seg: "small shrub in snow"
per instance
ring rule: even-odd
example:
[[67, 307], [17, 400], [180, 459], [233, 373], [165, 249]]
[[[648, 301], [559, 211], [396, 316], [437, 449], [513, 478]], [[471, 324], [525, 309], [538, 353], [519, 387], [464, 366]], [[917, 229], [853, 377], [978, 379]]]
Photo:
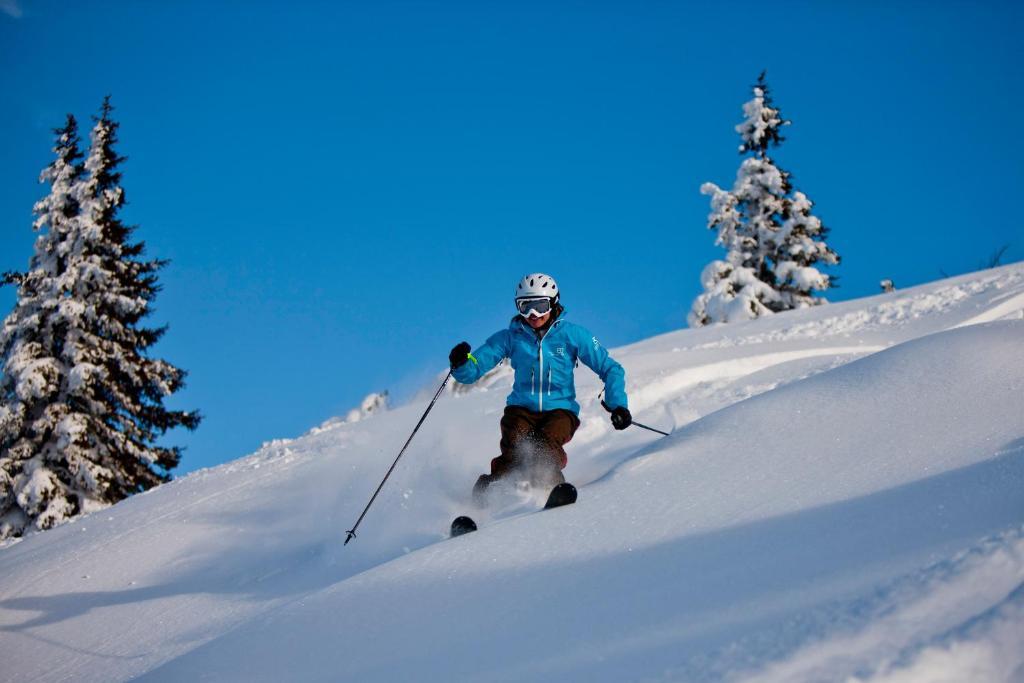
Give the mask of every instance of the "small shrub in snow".
[[379, 393], [372, 393], [365, 397], [359, 407], [354, 409], [350, 410], [345, 419], [345, 423], [352, 423], [360, 421], [379, 413], [385, 412], [390, 408], [389, 401], [389, 394], [386, 390]]

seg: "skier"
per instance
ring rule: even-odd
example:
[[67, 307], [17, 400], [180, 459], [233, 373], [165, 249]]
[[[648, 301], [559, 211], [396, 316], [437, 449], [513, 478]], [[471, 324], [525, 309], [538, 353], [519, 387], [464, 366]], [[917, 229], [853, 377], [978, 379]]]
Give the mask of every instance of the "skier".
[[485, 492], [491, 484], [515, 476], [527, 479], [532, 487], [548, 489], [565, 482], [562, 472], [568, 462], [563, 446], [570, 441], [580, 424], [578, 416], [580, 407], [575, 398], [574, 369], [580, 359], [604, 381], [606, 402], [614, 429], [626, 429], [633, 421], [627, 405], [624, 370], [588, 330], [565, 319], [566, 312], [560, 303], [560, 293], [554, 279], [542, 273], [533, 273], [522, 278], [515, 290], [516, 313], [508, 328], [495, 333], [473, 352], [468, 342], [462, 342], [453, 348], [449, 356], [454, 378], [465, 385], [474, 383], [504, 359], [509, 358], [514, 371], [514, 381], [501, 422], [500, 455], [491, 460], [491, 472], [480, 476], [473, 489], [474, 501], [483, 506]]

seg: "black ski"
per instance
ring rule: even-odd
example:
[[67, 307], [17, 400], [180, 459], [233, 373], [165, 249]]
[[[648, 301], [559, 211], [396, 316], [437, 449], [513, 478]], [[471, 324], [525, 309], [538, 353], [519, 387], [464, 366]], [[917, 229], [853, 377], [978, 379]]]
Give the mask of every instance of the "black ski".
[[[566, 482], [558, 485], [553, 488], [543, 509], [550, 509], [572, 504], [576, 502], [578, 494], [576, 488], [571, 484]], [[477, 524], [469, 516], [459, 516], [451, 523], [450, 537], [454, 538], [477, 530]]]
[[571, 483], [566, 482], [556, 485], [552, 490], [543, 509], [549, 509], [571, 504], [575, 503], [577, 499], [577, 490]]
[[450, 535], [452, 538], [466, 534], [477, 530], [477, 525], [472, 519], [466, 516], [461, 516], [452, 521]]

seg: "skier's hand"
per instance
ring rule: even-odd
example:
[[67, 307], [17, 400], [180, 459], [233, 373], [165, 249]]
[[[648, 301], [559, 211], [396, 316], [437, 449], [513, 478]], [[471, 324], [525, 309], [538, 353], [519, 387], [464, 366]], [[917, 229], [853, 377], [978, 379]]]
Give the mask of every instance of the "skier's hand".
[[632, 422], [632, 417], [630, 411], [624, 407], [618, 407], [611, 411], [611, 422], [616, 430], [623, 430], [630, 426]]
[[450, 365], [452, 369], [456, 369], [467, 362], [471, 348], [470, 344], [464, 341], [463, 341], [452, 349], [449, 355]]

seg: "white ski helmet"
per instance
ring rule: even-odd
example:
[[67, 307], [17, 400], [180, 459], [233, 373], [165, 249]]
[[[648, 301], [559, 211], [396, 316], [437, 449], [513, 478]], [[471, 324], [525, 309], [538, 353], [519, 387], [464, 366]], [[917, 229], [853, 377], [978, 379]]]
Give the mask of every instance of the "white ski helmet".
[[555, 281], [551, 276], [541, 273], [533, 273], [524, 276], [519, 282], [516, 288], [515, 299], [546, 297], [552, 299], [552, 304], [558, 301], [559, 293], [557, 285]]

